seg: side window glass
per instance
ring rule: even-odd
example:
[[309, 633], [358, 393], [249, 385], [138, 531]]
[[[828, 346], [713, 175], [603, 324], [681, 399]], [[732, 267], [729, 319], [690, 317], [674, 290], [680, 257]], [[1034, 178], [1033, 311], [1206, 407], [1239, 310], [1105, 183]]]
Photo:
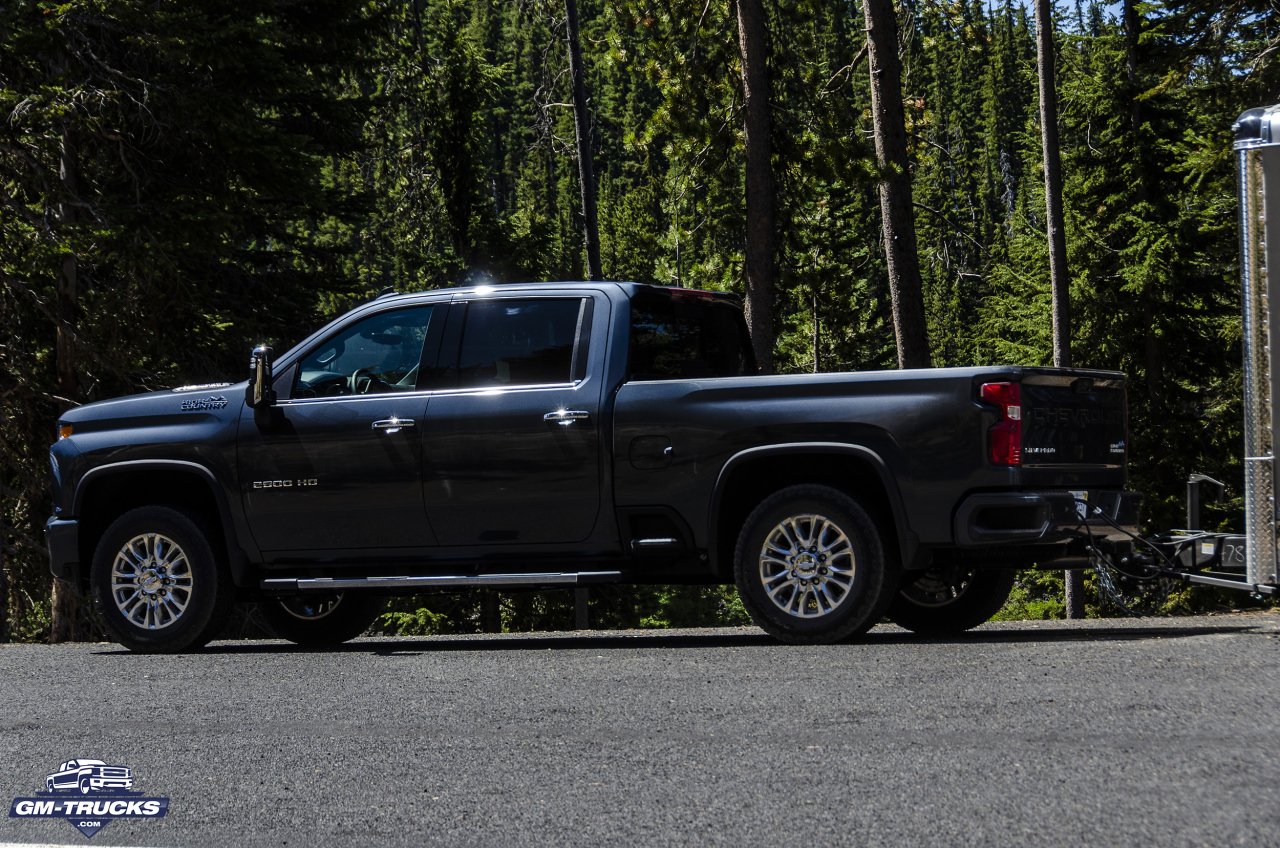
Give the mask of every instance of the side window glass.
[[505, 299], [473, 301], [469, 304], [462, 336], [458, 371], [460, 388], [524, 385], [564, 384], [573, 382], [573, 369], [580, 322], [584, 313], [586, 301], [582, 298]]
[[301, 361], [292, 393], [293, 398], [332, 397], [415, 390], [423, 348], [434, 307], [420, 306], [378, 313], [345, 328], [323, 342]]

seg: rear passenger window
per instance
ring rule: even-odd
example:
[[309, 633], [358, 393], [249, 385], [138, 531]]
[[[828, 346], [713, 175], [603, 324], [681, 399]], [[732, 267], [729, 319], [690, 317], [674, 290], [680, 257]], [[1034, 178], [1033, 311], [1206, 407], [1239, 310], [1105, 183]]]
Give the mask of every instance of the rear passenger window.
[[587, 300], [580, 298], [531, 298], [516, 299], [477, 300], [469, 303], [462, 335], [458, 367], [458, 387], [463, 388], [527, 385], [565, 384], [574, 381], [575, 357], [584, 355], [577, 348], [580, 327], [585, 317]]

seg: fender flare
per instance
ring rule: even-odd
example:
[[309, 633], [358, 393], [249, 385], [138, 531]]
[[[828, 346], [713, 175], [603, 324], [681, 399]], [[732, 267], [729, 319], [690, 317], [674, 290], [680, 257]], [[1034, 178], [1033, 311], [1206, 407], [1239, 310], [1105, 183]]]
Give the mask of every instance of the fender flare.
[[[841, 442], [789, 442], [747, 448], [732, 455], [721, 468], [714, 487], [710, 507], [710, 527], [719, 528], [725, 480], [735, 468], [747, 462], [764, 457], [793, 454], [837, 454], [853, 457], [869, 465], [876, 473], [886, 494], [890, 513], [893, 519], [903, 568], [908, 567], [915, 557], [919, 544], [916, 535], [911, 529], [898, 485], [881, 455], [865, 446]], [[711, 532], [708, 540], [712, 562], [718, 562], [718, 532]]]
[[202, 480], [211, 495], [218, 512], [218, 519], [223, 532], [225, 548], [234, 583], [241, 586], [248, 579], [249, 563], [248, 557], [258, 555], [256, 550], [245, 551], [242, 545], [242, 534], [237, 530], [239, 525], [214, 472], [203, 464], [186, 460], [154, 459], [142, 459], [105, 464], [89, 469], [77, 483], [72, 500], [72, 515], [81, 516], [85, 494], [90, 484], [103, 478], [136, 471], [176, 471], [194, 476]]

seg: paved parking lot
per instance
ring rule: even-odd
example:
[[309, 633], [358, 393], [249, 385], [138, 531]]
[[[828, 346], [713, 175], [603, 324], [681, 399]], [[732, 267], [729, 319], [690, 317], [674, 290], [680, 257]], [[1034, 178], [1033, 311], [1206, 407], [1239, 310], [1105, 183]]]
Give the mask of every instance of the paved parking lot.
[[[606, 632], [359, 641], [338, 651], [305, 652], [279, 642], [219, 643], [198, 655], [160, 657], [125, 654], [112, 645], [0, 645], [0, 787], [7, 803], [42, 789], [45, 775], [69, 758], [90, 757], [131, 766], [141, 793], [171, 799], [163, 820], [109, 822], [93, 845], [797, 845], [1268, 845], [1280, 842], [1280, 613], [1183, 619], [989, 625], [963, 639], [929, 642], [883, 625], [858, 644], [801, 648], [776, 645], [754, 629]], [[86, 844], [67, 821], [3, 819], [0, 842]]]

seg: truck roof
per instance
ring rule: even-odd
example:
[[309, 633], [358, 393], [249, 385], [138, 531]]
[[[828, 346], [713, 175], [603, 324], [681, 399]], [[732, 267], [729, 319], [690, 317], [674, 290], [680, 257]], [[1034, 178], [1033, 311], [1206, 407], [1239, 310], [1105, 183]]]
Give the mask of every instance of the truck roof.
[[577, 288], [596, 289], [602, 287], [617, 287], [630, 299], [642, 292], [659, 293], [679, 297], [726, 301], [740, 303], [742, 299], [735, 293], [671, 286], [665, 286], [627, 281], [592, 281], [571, 280], [567, 281], [541, 281], [513, 282], [439, 288], [413, 292], [399, 292], [389, 291], [379, 294], [374, 300], [419, 297], [426, 294], [477, 295], [485, 296], [506, 289], [529, 291], [548, 289], [560, 290]]

